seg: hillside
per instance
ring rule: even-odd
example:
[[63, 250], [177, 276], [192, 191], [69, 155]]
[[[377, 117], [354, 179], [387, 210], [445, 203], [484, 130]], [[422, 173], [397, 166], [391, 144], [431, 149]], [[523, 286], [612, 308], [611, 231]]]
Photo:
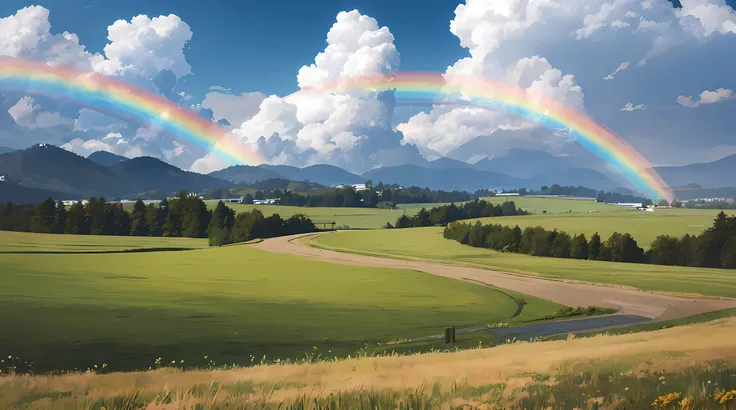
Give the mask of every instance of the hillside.
[[654, 168], [670, 186], [684, 186], [690, 184], [698, 184], [705, 188], [711, 188], [732, 187], [736, 186], [736, 154], [708, 163], [700, 163], [683, 166], [661, 167]]
[[536, 189], [544, 185], [550, 186], [554, 184], [589, 187], [598, 190], [605, 190], [609, 191], [617, 187], [617, 184], [607, 176], [597, 171], [586, 168], [573, 168], [561, 169], [551, 168], [549, 171], [536, 176], [528, 180], [526, 185]]
[[120, 192], [124, 194], [148, 191], [158, 189], [168, 192], [174, 192], [182, 189], [191, 192], [198, 192], [206, 188], [224, 188], [232, 186], [230, 182], [209, 176], [182, 170], [163, 161], [152, 157], [138, 157], [110, 166], [109, 170], [116, 176], [124, 188]]
[[308, 181], [317, 183], [327, 186], [333, 186], [343, 184], [359, 184], [364, 182], [365, 178], [351, 173], [341, 168], [335, 166], [322, 164], [301, 168], [283, 165], [264, 165], [258, 167], [272, 171], [291, 181]]
[[487, 157], [475, 163], [472, 168], [481, 171], [488, 171], [502, 173], [519, 178], [531, 178], [541, 174], [544, 174], [552, 170], [558, 170], [569, 169], [574, 166], [568, 158], [556, 156], [544, 151], [533, 151], [521, 149], [511, 149], [505, 155], [491, 158]]
[[66, 200], [74, 197], [73, 195], [56, 191], [50, 190], [31, 188], [26, 187], [12, 183], [6, 182], [0, 182], [0, 202], [5, 202], [10, 201], [22, 204], [35, 204], [43, 201], [50, 197], [56, 200]]
[[0, 146], [0, 155], [11, 152], [16, 151], [16, 149], [4, 146]]
[[100, 165], [105, 166], [110, 166], [129, 159], [123, 156], [118, 155], [105, 151], [96, 151], [88, 156], [87, 159]]
[[444, 157], [428, 162], [424, 167], [435, 169], [444, 169], [467, 168], [471, 168], [472, 166], [465, 162], [446, 157]]
[[394, 183], [404, 186], [414, 186], [427, 187], [431, 189], [454, 190], [463, 190], [471, 192], [480, 189], [511, 188], [517, 188], [525, 185], [523, 181], [503, 174], [485, 171], [479, 171], [469, 168], [433, 169], [412, 165], [401, 165], [403, 166], [377, 168], [363, 174], [363, 178], [372, 180], [374, 184], [379, 182], [388, 183]]
[[0, 155], [0, 174], [17, 182], [24, 187], [65, 192], [77, 196], [103, 195], [108, 196], [114, 193], [120, 185], [119, 181], [113, 172], [109, 169], [71, 152], [55, 146], [46, 144], [39, 144], [26, 149]]
[[283, 179], [282, 175], [270, 169], [264, 167], [256, 166], [239, 165], [229, 167], [222, 170], [213, 172], [207, 175], [212, 177], [221, 179], [236, 183], [244, 183], [248, 184], [271, 179]]

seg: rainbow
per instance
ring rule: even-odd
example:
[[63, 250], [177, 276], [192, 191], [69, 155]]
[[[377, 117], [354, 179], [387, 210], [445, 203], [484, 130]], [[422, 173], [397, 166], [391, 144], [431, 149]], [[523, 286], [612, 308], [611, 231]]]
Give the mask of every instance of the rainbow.
[[445, 75], [434, 73], [412, 73], [406, 72], [387, 75], [350, 78], [326, 84], [318, 89], [312, 88], [305, 88], [287, 98], [309, 98], [309, 92], [393, 91], [397, 101], [422, 101], [443, 104], [469, 105], [510, 112], [552, 130], [564, 129], [574, 136], [577, 143], [603, 160], [622, 175], [636, 188], [656, 199], [666, 199], [670, 202], [674, 197], [673, 192], [645, 158], [627, 142], [613, 131], [584, 114], [551, 99], [529, 95], [526, 90], [517, 86], [476, 77], [460, 75]]
[[155, 127], [158, 131], [182, 142], [192, 144], [216, 155], [230, 165], [243, 164], [258, 164], [266, 162], [263, 158], [253, 151], [247, 149], [232, 135], [188, 109], [181, 107], [167, 99], [127, 83], [94, 73], [75, 70], [64, 66], [50, 66], [43, 62], [4, 57], [0, 57], [0, 90], [47, 96], [51, 98], [64, 100], [105, 113], [126, 121]]

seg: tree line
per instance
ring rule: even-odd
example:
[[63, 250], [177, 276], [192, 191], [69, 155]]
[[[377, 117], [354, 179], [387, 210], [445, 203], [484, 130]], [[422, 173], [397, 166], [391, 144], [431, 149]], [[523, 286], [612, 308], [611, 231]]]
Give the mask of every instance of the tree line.
[[588, 240], [584, 234], [571, 235], [563, 231], [550, 231], [540, 227], [528, 227], [524, 229], [496, 224], [482, 225], [479, 221], [474, 224], [464, 223], [454, 223], [447, 226], [443, 234], [446, 239], [451, 239], [470, 246], [493, 249], [498, 251], [520, 253], [536, 256], [650, 264], [736, 269], [736, 217], [728, 217], [722, 212], [715, 218], [713, 226], [697, 236], [685, 235], [681, 238], [663, 235], [657, 237], [652, 243], [649, 250], [645, 251], [630, 234], [615, 232], [604, 242], [597, 232]]
[[78, 202], [67, 208], [62, 202], [55, 202], [50, 198], [36, 205], [21, 205], [10, 202], [0, 205], [0, 230], [43, 233], [136, 236], [210, 238], [210, 243], [217, 245], [246, 241], [259, 237], [263, 238], [314, 231], [317, 229], [305, 215], [295, 215], [284, 221], [277, 213], [267, 218], [258, 210], [235, 215], [234, 211], [219, 201], [214, 211], [209, 211], [203, 200], [196, 195], [189, 195], [182, 190], [177, 197], [154, 204], [147, 205], [140, 199], [136, 201], [131, 212], [127, 212], [120, 203], [109, 203], [102, 197], [91, 197], [86, 203]]
[[495, 205], [487, 201], [478, 199], [466, 202], [459, 206], [453, 204], [434, 207], [429, 210], [423, 208], [415, 215], [411, 217], [403, 215], [398, 218], [395, 225], [387, 224], [385, 228], [406, 228], [432, 226], [443, 226], [458, 220], [488, 217], [522, 215], [529, 215], [526, 211], [516, 208], [514, 201], [507, 201], [502, 204]]
[[226, 244], [244, 242], [258, 238], [266, 238], [304, 233], [314, 232], [318, 230], [309, 218], [302, 214], [296, 214], [285, 220], [281, 218], [279, 214], [274, 214], [266, 218], [259, 209], [254, 209], [249, 212], [242, 212], [236, 215], [234, 210], [226, 206], [220, 200], [213, 211], [209, 231], [209, 246], [221, 246]]

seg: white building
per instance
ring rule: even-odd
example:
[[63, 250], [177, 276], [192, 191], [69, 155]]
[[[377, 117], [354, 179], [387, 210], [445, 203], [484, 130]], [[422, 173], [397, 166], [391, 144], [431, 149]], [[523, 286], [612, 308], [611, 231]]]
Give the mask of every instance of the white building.
[[615, 205], [622, 206], [636, 208], [642, 208], [644, 204], [640, 203], [618, 203]]
[[277, 200], [278, 199], [272, 198], [271, 199], [255, 200], [253, 200], [253, 204], [256, 205], [264, 205], [275, 204]]

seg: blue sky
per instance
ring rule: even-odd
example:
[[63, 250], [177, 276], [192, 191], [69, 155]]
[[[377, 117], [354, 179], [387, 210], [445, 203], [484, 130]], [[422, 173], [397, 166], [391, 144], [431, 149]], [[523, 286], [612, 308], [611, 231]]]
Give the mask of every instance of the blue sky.
[[[391, 28], [402, 57], [402, 70], [441, 71], [468, 52], [459, 47], [459, 40], [447, 30], [455, 8], [460, 3], [447, 0], [374, 0], [366, 1], [320, 0], [310, 1], [290, 0], [278, 1], [228, 0], [188, 1], [166, 0], [137, 0], [115, 1], [85, 0], [40, 0], [32, 3], [51, 9], [51, 23], [56, 30], [74, 32], [91, 52], [100, 52], [107, 43], [106, 34], [108, 25], [119, 19], [128, 19], [141, 13], [151, 16], [176, 14], [190, 26], [194, 34], [184, 53], [193, 68], [194, 75], [185, 78], [179, 88], [201, 98], [211, 85], [219, 85], [241, 91], [259, 91], [269, 94], [283, 95], [297, 90], [295, 70], [313, 61], [316, 54], [324, 49], [326, 32], [340, 11], [357, 9]], [[0, 16], [9, 15], [30, 3], [26, 1], [4, 0], [0, 5]]]
[[[151, 1], [39, 0], [35, 2], [4, 0], [0, 5], [0, 55], [44, 60], [119, 78], [158, 93], [193, 109], [225, 127], [245, 145], [275, 164], [305, 165], [328, 162], [358, 172], [379, 166], [423, 162], [443, 155], [470, 162], [501, 155], [513, 148], [546, 151], [607, 172], [606, 164], [594, 161], [578, 145], [554, 132], [533, 132], [533, 125], [507, 114], [464, 107], [393, 107], [390, 100], [371, 94], [324, 94], [312, 100], [288, 100], [281, 98], [298, 90], [300, 83], [312, 86], [361, 74], [382, 74], [397, 71], [426, 71], [459, 73], [512, 83], [526, 89], [529, 96], [551, 98], [585, 113], [614, 130], [657, 166], [710, 161], [736, 153], [736, 133], [732, 118], [736, 108], [736, 16], [733, 0], [686, 0], [678, 11], [666, 0], [449, 0], [227, 1]], [[100, 149], [128, 156], [151, 155], [197, 172], [208, 172], [229, 165], [213, 154], [177, 144], [149, 127], [139, 127], [62, 102], [16, 93], [0, 95], [0, 144], [20, 148], [35, 142], [54, 143], [84, 155]], [[478, 151], [473, 139], [490, 137], [491, 142]]]

